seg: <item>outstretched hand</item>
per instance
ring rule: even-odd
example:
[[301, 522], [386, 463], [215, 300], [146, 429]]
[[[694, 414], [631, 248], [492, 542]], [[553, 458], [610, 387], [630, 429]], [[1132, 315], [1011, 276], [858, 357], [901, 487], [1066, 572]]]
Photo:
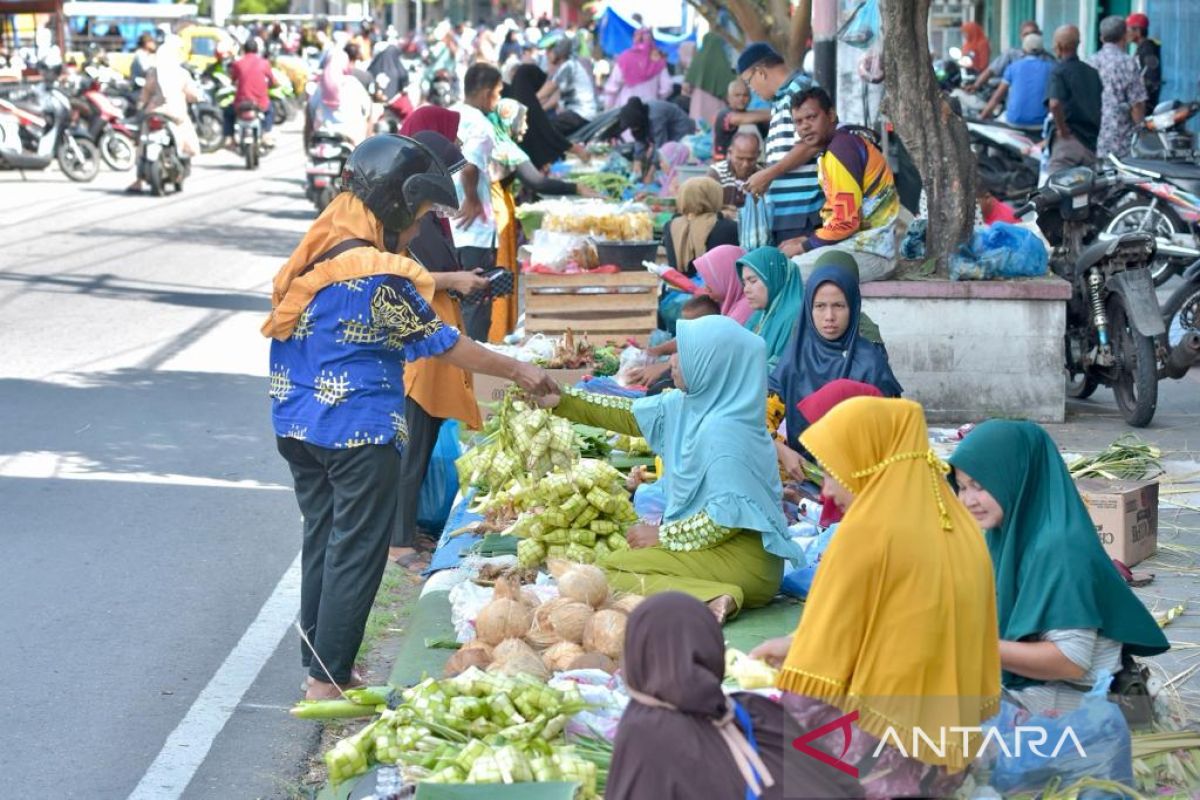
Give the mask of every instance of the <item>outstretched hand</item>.
[[524, 390], [536, 397], [543, 397], [560, 392], [557, 384], [544, 369], [535, 365], [526, 363], [519, 363], [513, 375], [514, 382]]

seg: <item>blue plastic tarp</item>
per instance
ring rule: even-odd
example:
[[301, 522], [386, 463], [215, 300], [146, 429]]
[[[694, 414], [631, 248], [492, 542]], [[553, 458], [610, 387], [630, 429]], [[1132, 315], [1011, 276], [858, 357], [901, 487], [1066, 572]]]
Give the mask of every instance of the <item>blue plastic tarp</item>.
[[[605, 11], [599, 23], [599, 45], [608, 56], [616, 56], [628, 50], [632, 45], [637, 26], [633, 21], [624, 17], [610, 6]], [[694, 29], [686, 34], [680, 35], [671, 35], [655, 29], [653, 34], [656, 45], [663, 53], [670, 64], [678, 64], [678, 47], [686, 41], [695, 42], [697, 37], [696, 30]]]

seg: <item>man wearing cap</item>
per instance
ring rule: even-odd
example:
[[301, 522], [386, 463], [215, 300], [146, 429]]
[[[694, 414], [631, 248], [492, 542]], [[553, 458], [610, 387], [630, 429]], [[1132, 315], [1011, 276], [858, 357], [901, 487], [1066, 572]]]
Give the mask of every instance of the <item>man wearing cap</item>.
[[1077, 53], [1080, 42], [1080, 33], [1077, 26], [1068, 24], [1059, 27], [1054, 33], [1054, 47], [1059, 60], [1051, 73], [1047, 88], [1046, 98], [1053, 121], [1049, 139], [1050, 155], [1046, 170], [1050, 173], [1076, 166], [1090, 166], [1095, 162], [1097, 141], [1100, 129], [1102, 84], [1097, 71], [1079, 59]]
[[1100, 22], [1101, 49], [1088, 60], [1099, 73], [1103, 87], [1101, 127], [1097, 145], [1097, 156], [1103, 159], [1111, 152], [1122, 158], [1128, 155], [1136, 129], [1144, 119], [1147, 93], [1135, 59], [1124, 51], [1126, 32], [1125, 20], [1117, 16], [1108, 16]]
[[1126, 23], [1129, 39], [1136, 47], [1136, 58], [1147, 94], [1146, 109], [1151, 112], [1158, 105], [1162, 86], [1161, 51], [1159, 42], [1148, 37], [1149, 19], [1145, 13], [1133, 13], [1127, 18]]
[[1046, 87], [1054, 65], [1053, 60], [1044, 57], [1042, 37], [1040, 33], [1029, 33], [1021, 40], [1024, 57], [1009, 64], [1003, 72], [1002, 81], [981, 112], [981, 118], [986, 119], [990, 117], [997, 106], [1007, 96], [1007, 102], [1004, 118], [1009, 125], [1025, 127], [1041, 126], [1046, 116], [1045, 103]]
[[816, 159], [818, 148], [797, 138], [791, 108], [792, 98], [811, 86], [812, 82], [802, 70], [791, 71], [778, 53], [766, 42], [753, 42], [738, 56], [737, 68], [740, 78], [762, 99], [772, 104], [765, 156], [766, 167], [752, 175], [745, 183], [746, 194], [768, 197], [772, 211], [772, 234], [776, 243], [805, 236], [821, 225], [820, 212], [825, 202], [818, 183]]

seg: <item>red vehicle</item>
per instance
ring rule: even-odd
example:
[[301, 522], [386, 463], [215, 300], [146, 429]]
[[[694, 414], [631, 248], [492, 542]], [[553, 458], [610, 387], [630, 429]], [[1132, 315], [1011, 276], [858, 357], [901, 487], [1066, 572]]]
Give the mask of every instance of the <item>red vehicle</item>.
[[125, 117], [122, 111], [104, 91], [101, 81], [90, 77], [84, 84], [77, 106], [91, 138], [96, 144], [102, 159], [110, 168], [119, 171], [126, 171], [135, 167], [137, 130]]

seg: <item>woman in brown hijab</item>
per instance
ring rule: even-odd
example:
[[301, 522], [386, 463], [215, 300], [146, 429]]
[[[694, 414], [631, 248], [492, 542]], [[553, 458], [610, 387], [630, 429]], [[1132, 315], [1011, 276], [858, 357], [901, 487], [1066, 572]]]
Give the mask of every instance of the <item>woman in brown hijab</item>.
[[700, 177], [687, 180], [680, 188], [677, 200], [678, 215], [668, 223], [664, 237], [664, 247], [669, 265], [688, 275], [695, 275], [693, 259], [720, 245], [727, 244], [738, 245], [738, 222], [724, 218], [721, 214], [724, 196], [722, 186], [712, 178]]
[[857, 781], [798, 752], [788, 753], [792, 741], [804, 732], [774, 701], [751, 693], [724, 694], [721, 687], [725, 672], [723, 635], [711, 610], [693, 597], [673, 591], [648, 597], [630, 616], [626, 632], [624, 675], [631, 700], [619, 724], [605, 794], [606, 800], [740, 800], [747, 798], [853, 798], [863, 796]]

